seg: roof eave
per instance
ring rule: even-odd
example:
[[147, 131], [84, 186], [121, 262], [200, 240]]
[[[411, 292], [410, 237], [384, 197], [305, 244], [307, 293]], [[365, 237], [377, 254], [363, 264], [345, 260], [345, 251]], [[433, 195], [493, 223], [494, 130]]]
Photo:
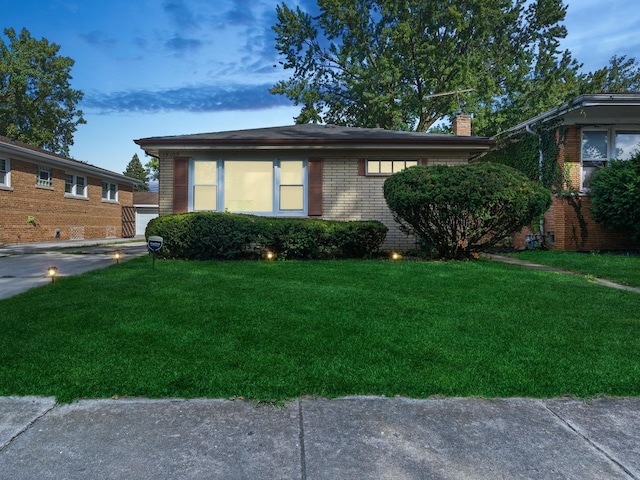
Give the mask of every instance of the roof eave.
[[85, 163], [75, 160], [66, 158], [45, 152], [23, 147], [19, 145], [9, 144], [11, 143], [0, 142], [0, 151], [14, 158], [31, 162], [38, 160], [44, 163], [76, 171], [94, 174], [99, 177], [133, 185], [140, 185], [145, 183], [139, 180]]
[[496, 143], [494, 139], [483, 137], [453, 137], [449, 138], [392, 139], [342, 139], [338, 141], [327, 139], [227, 139], [223, 140], [199, 139], [154, 138], [135, 140], [135, 143], [148, 153], [157, 156], [160, 150], [245, 150], [249, 149], [259, 151], [284, 150], [359, 150], [376, 148], [412, 150], [424, 149], [437, 150], [483, 150], [488, 149]]
[[583, 94], [571, 101], [542, 113], [506, 130], [498, 135], [507, 137], [526, 129], [534, 125], [556, 119], [572, 111], [587, 107], [608, 106], [640, 106], [640, 94]]

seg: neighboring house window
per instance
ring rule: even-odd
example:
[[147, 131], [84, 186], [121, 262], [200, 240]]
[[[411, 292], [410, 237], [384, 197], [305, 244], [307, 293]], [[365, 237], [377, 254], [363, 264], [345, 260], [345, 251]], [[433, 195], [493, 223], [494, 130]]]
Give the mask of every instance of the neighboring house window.
[[86, 177], [70, 174], [65, 174], [65, 194], [74, 196], [85, 197], [87, 196], [86, 189]]
[[306, 188], [306, 160], [225, 160], [217, 161], [193, 160], [190, 169], [190, 210], [195, 211], [228, 211], [232, 212], [277, 215], [289, 215], [304, 214], [306, 210], [305, 194]]
[[102, 200], [116, 202], [118, 199], [118, 189], [117, 184], [108, 182], [102, 182]]
[[415, 160], [373, 160], [369, 159], [366, 163], [367, 168], [366, 175], [390, 175], [412, 166], [417, 166], [418, 162]]
[[582, 129], [581, 154], [581, 182], [580, 189], [584, 191], [588, 191], [591, 178], [594, 172], [599, 168], [607, 165], [609, 159], [627, 160], [632, 156], [634, 152], [640, 150], [640, 132], [634, 131], [607, 129]]
[[10, 161], [6, 159], [0, 159], [0, 186], [6, 187], [10, 187]]
[[36, 182], [37, 186], [48, 187], [52, 187], [52, 181], [51, 168], [43, 166], [38, 166], [37, 180]]

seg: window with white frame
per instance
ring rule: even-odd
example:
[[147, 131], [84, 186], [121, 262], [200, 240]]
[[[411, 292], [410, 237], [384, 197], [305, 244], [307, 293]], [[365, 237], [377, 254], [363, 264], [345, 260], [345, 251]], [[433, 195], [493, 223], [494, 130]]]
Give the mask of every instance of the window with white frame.
[[116, 202], [118, 199], [118, 187], [116, 183], [102, 182], [102, 200]]
[[193, 211], [217, 211], [217, 187], [218, 181], [217, 162], [213, 161], [195, 161], [193, 164]]
[[86, 177], [72, 174], [65, 173], [65, 194], [72, 196], [85, 197], [87, 196], [87, 192], [86, 188], [87, 184]]
[[36, 184], [38, 186], [51, 188], [53, 186], [52, 181], [52, 177], [51, 168], [49, 167], [39, 165], [37, 173]]
[[10, 161], [7, 159], [0, 158], [0, 186], [6, 187], [10, 187]]
[[190, 194], [189, 203], [191, 211], [224, 211], [270, 215], [303, 215], [306, 211], [305, 193], [307, 186], [307, 166], [305, 160], [201, 160], [191, 160], [190, 171]]
[[584, 191], [588, 191], [591, 178], [596, 170], [601, 167], [607, 165], [609, 159], [628, 160], [636, 151], [640, 150], [640, 131], [634, 131], [621, 129], [603, 128], [583, 129], [582, 128], [581, 151], [581, 182], [580, 189]]
[[382, 160], [368, 159], [366, 162], [366, 175], [389, 175], [396, 173], [409, 167], [418, 165], [418, 160]]

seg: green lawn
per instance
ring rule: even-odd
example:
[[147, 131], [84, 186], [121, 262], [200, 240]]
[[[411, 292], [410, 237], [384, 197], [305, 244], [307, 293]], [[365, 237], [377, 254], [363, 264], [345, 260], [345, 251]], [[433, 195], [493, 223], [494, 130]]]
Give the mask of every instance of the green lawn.
[[148, 256], [72, 278], [60, 278], [54, 283], [0, 302], [0, 395], [54, 395], [61, 401], [112, 396], [246, 398], [275, 401], [307, 394], [331, 397], [352, 394], [399, 395], [422, 398], [434, 395], [503, 397], [512, 396], [547, 397], [568, 394], [586, 397], [597, 395], [640, 395], [640, 294], [597, 286], [584, 278], [565, 276], [487, 261], [446, 263], [436, 262], [342, 261], [295, 262], [195, 262], [158, 260], [154, 269]]
[[547, 251], [533, 250], [516, 253], [512, 256], [528, 261], [561, 268], [627, 285], [640, 287], [640, 255], [595, 253], [583, 253], [556, 251]]

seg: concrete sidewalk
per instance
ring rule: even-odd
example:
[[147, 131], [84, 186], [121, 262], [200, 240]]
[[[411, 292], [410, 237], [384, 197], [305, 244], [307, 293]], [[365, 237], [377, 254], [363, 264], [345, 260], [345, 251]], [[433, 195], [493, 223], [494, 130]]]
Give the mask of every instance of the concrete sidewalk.
[[603, 398], [590, 401], [566, 398], [544, 400], [526, 399], [444, 399], [412, 400], [403, 398], [351, 397], [332, 400], [303, 398], [279, 406], [263, 405], [241, 400], [93, 400], [57, 406], [52, 398], [0, 397], [0, 478], [7, 479], [281, 479], [625, 479], [640, 479], [640, 398]]

